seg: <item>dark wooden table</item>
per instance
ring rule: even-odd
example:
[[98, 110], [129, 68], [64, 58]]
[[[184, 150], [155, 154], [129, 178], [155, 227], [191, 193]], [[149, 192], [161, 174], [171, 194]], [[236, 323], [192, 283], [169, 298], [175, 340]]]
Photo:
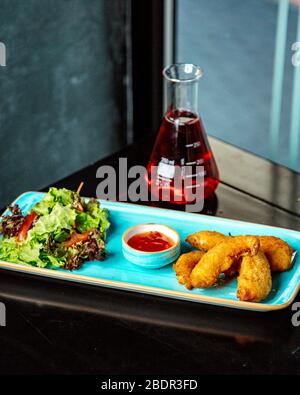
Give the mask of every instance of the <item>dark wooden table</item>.
[[[0, 300], [7, 305], [7, 326], [0, 328], [0, 373], [28, 373], [163, 374], [264, 373], [268, 374], [289, 373], [300, 373], [300, 329], [291, 325], [292, 308], [272, 313], [259, 313], [235, 310], [108, 289], [67, 283], [0, 271]], [[300, 229], [299, 175], [220, 141], [211, 138], [211, 143], [221, 171], [222, 182], [217, 191], [217, 196], [206, 205], [205, 212], [212, 215], [286, 227]], [[118, 167], [118, 157], [127, 157], [130, 164], [146, 164], [154, 139], [150, 138], [137, 143], [66, 178], [55, 185], [75, 189], [81, 181], [85, 181], [83, 195], [94, 196], [97, 187], [96, 170], [100, 165], [107, 164]]]

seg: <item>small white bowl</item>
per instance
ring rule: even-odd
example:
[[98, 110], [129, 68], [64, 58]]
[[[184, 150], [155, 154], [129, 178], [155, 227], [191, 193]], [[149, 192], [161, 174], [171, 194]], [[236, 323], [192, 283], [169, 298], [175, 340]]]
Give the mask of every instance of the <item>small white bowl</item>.
[[[122, 248], [124, 257], [131, 262], [141, 267], [151, 269], [155, 269], [160, 268], [169, 264], [175, 261], [178, 257], [180, 253], [180, 238], [178, 233], [173, 229], [167, 226], [160, 224], [142, 224], [131, 227], [123, 234], [122, 241]], [[128, 245], [128, 240], [135, 235], [142, 233], [148, 232], [155, 231], [162, 233], [168, 237], [174, 242], [173, 246], [165, 250], [154, 252], [149, 252], [137, 250], [132, 247]]]

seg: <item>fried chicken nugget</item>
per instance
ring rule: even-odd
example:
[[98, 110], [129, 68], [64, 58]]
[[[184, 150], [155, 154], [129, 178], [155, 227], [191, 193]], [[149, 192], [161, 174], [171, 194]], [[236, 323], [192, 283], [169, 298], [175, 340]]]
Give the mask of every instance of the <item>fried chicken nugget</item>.
[[216, 245], [223, 241], [225, 241], [226, 237], [229, 237], [221, 233], [213, 231], [202, 231], [189, 235], [186, 239], [186, 241], [194, 247], [204, 251], [208, 251]]
[[[206, 252], [215, 246], [229, 237], [219, 232], [213, 231], [202, 231], [189, 235], [185, 240], [193, 246], [193, 247], [198, 248]], [[232, 277], [237, 274], [238, 264], [239, 262], [235, 263], [227, 270], [225, 272], [226, 277]]]
[[289, 244], [283, 240], [279, 238], [272, 236], [259, 236], [261, 250], [265, 253], [271, 267], [271, 271], [274, 272], [276, 271], [281, 272], [289, 270], [291, 266], [292, 262], [292, 257], [293, 251]]
[[239, 271], [238, 279], [237, 296], [240, 300], [245, 301], [254, 302], [258, 302], [266, 298], [269, 294], [271, 290], [272, 286], [272, 279], [270, 267], [269, 263], [264, 253], [260, 250], [255, 256], [244, 256], [241, 260]]
[[259, 246], [259, 239], [254, 236], [237, 236], [235, 237], [229, 237], [209, 250], [200, 260], [192, 271], [191, 276], [191, 283], [193, 287], [197, 287], [204, 288], [212, 286], [215, 284], [220, 274], [221, 273], [229, 269], [236, 260], [242, 256], [250, 254], [252, 256], [258, 252]]
[[[283, 240], [279, 238], [272, 236], [256, 236], [259, 238], [261, 251], [265, 253], [271, 267], [271, 271], [274, 272], [278, 271], [282, 272], [290, 269], [292, 262], [292, 257], [293, 251], [289, 245]], [[193, 234], [187, 237], [186, 241], [190, 243], [194, 247], [207, 251], [230, 236], [226, 236], [221, 233], [213, 231], [202, 231]], [[227, 275], [231, 273], [231, 275], [235, 272], [230, 269], [226, 274]]]
[[190, 290], [193, 288], [191, 283], [190, 276], [190, 275], [192, 271], [196, 265], [198, 263], [205, 253], [202, 251], [191, 251], [193, 252], [186, 253], [181, 255], [177, 261], [173, 266], [174, 269], [176, 273], [176, 275], [178, 282], [186, 286], [186, 288]]

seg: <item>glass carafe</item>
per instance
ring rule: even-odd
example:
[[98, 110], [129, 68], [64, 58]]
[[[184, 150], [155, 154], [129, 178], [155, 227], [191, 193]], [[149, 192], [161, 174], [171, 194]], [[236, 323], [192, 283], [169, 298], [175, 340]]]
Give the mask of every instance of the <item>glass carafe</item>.
[[198, 85], [202, 72], [198, 66], [191, 64], [174, 64], [165, 68], [163, 72], [165, 87], [165, 114], [155, 142], [147, 169], [149, 186], [159, 200], [163, 200], [163, 191], [169, 188], [170, 203], [185, 204], [193, 203], [188, 196], [195, 196], [195, 193], [189, 195], [188, 191], [183, 188], [176, 188], [173, 168], [182, 169], [180, 177], [186, 177], [184, 167], [188, 167], [195, 170], [190, 172], [189, 185], [195, 188], [199, 185], [199, 180], [193, 173], [202, 165], [204, 169], [202, 180], [202, 192], [204, 188], [204, 198], [210, 197], [218, 186], [219, 180], [218, 169], [213, 154], [209, 145], [205, 131], [198, 109]]

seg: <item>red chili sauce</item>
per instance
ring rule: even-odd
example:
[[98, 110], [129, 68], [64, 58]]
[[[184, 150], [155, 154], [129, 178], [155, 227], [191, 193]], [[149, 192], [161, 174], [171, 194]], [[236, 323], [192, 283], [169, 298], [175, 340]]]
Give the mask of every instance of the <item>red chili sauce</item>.
[[167, 236], [157, 231], [151, 231], [142, 233], [132, 236], [127, 242], [129, 246], [137, 250], [148, 252], [156, 252], [165, 250], [171, 248], [174, 244], [173, 240]]

